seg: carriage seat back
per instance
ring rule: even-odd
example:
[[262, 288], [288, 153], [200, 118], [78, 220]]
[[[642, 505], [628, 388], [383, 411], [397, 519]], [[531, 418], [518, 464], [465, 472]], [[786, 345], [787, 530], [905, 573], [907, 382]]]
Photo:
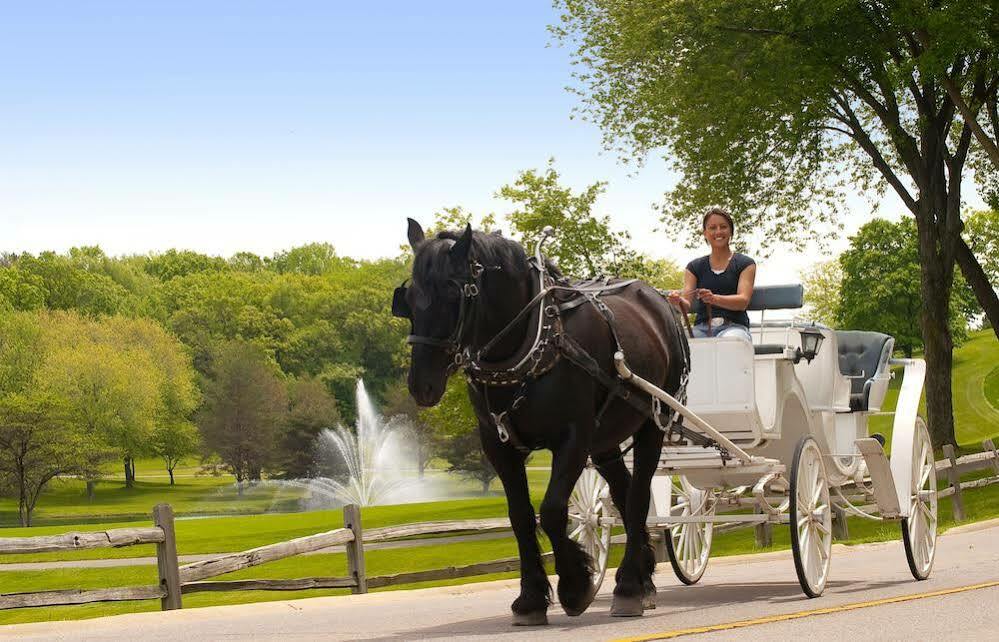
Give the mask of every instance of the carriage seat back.
[[879, 411], [887, 390], [890, 373], [888, 363], [894, 347], [894, 338], [883, 333], [860, 331], [836, 331], [839, 356], [839, 366], [841, 374], [850, 378], [851, 385], [850, 398], [850, 411]]
[[803, 286], [799, 284], [756, 286], [747, 309], [755, 311], [785, 309], [797, 309], [803, 307]]

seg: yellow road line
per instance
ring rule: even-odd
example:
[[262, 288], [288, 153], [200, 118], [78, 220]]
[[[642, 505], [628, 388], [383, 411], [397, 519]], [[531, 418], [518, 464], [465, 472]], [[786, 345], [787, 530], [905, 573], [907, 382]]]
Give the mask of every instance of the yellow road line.
[[999, 580], [984, 583], [953, 588], [917, 594], [913, 594], [810, 610], [718, 624], [676, 630], [633, 637], [616, 639], [615, 642], [644, 642], [669, 639], [696, 634], [721, 631], [792, 620], [818, 615], [829, 614], [946, 595], [999, 586]]

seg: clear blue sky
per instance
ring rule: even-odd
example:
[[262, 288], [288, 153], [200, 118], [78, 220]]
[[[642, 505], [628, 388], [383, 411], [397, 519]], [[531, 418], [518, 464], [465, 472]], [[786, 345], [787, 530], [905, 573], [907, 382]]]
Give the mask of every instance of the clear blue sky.
[[477, 212], [505, 210], [492, 194], [524, 168], [542, 167], [551, 155], [568, 183], [578, 188], [600, 179], [611, 183], [600, 207], [648, 253], [687, 260], [693, 254], [650, 232], [657, 220], [652, 205], [673, 182], [663, 159], [654, 158], [636, 175], [601, 148], [597, 127], [569, 118], [576, 99], [563, 89], [570, 79], [568, 52], [550, 44], [546, 26], [558, 17], [545, 1], [464, 2], [132, 2], [5, 2], [0, 13], [0, 251], [64, 250], [74, 245], [98, 244], [111, 254], [154, 251], [180, 246], [225, 256], [241, 249], [267, 254], [302, 242], [331, 241], [342, 254], [364, 257], [392, 255], [403, 240], [406, 215], [425, 221], [441, 206], [460, 205]]

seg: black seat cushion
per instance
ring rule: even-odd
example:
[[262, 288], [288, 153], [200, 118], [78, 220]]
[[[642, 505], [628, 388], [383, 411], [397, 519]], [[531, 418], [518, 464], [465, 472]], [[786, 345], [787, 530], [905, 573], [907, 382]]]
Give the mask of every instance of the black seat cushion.
[[869, 396], [874, 377], [879, 373], [885, 371], [894, 345], [894, 340], [891, 336], [876, 332], [856, 331], [836, 331], [839, 355], [839, 366], [841, 374], [851, 378], [850, 408], [854, 411], [866, 411], [869, 406]]

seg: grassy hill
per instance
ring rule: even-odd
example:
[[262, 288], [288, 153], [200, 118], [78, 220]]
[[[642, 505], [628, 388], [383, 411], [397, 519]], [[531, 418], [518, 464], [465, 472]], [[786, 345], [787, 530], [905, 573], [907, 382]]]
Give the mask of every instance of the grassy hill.
[[[999, 437], [999, 344], [992, 330], [981, 330], [971, 334], [969, 340], [954, 351], [953, 386], [953, 404], [956, 436], [959, 446], [968, 451], [980, 451], [982, 440]], [[883, 411], [893, 411], [896, 405], [902, 372], [900, 368], [892, 381], [883, 407]], [[890, 438], [892, 417], [888, 415], [871, 417], [870, 431], [883, 433]], [[921, 413], [925, 418], [925, 397], [921, 402]]]

